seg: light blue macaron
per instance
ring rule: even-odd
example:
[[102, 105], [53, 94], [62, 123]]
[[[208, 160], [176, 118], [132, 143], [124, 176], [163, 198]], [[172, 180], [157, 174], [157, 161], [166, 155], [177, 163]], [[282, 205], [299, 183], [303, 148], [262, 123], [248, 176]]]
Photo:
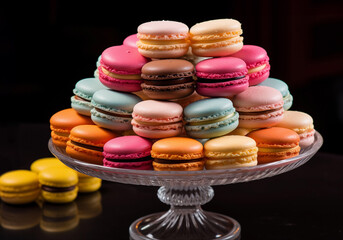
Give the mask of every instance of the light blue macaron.
[[93, 108], [91, 111], [91, 118], [94, 123], [99, 126], [105, 128], [112, 130], [119, 131], [123, 131], [128, 130], [132, 128], [131, 124], [133, 107], [139, 102], [142, 101], [138, 96], [131, 93], [125, 93], [107, 89], [105, 90], [100, 90], [94, 93], [91, 103], [92, 103]]
[[96, 68], [94, 72], [94, 76], [95, 78], [99, 78], [99, 73], [98, 69], [101, 64], [100, 65], [101, 59], [101, 55], [100, 55], [97, 60], [96, 64]]
[[202, 99], [192, 103], [185, 107], [184, 112], [184, 120], [188, 123], [184, 126], [188, 136], [198, 139], [211, 138], [225, 135], [229, 133], [235, 129], [238, 125], [238, 118], [239, 116], [230, 100], [226, 98], [210, 98], [206, 99]]
[[78, 113], [83, 114], [81, 115], [91, 116], [90, 112], [92, 108], [91, 102], [93, 94], [97, 91], [103, 89], [107, 89], [107, 87], [102, 84], [99, 79], [95, 78], [86, 78], [77, 82], [73, 91], [75, 95], [71, 97], [71, 107], [75, 109]]
[[293, 97], [290, 93], [288, 86], [285, 82], [279, 79], [273, 78], [267, 78], [266, 80], [259, 84], [257, 85], [262, 86], [266, 86], [271, 87], [280, 91], [283, 97], [284, 104], [283, 106], [284, 110], [289, 110], [292, 105], [293, 101]]

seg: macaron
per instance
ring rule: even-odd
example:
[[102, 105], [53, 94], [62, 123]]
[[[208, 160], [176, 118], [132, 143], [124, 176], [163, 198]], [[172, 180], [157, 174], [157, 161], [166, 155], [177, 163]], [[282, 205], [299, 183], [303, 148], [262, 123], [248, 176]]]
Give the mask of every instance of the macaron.
[[282, 120], [284, 111], [283, 106], [283, 98], [280, 92], [274, 88], [263, 86], [252, 86], [245, 91], [236, 95], [233, 99], [233, 104], [236, 109], [239, 113], [239, 127], [248, 128], [252, 129], [270, 127], [275, 125]]
[[181, 137], [174, 137], [170, 138], [167, 138], [156, 141], [152, 146], [151, 155], [154, 158], [153, 163], [154, 170], [159, 171], [192, 171], [203, 170], [205, 162], [203, 158], [203, 146], [200, 142], [196, 140], [191, 138]]
[[64, 148], [66, 147], [66, 142], [67, 142], [69, 138], [69, 134], [72, 128], [79, 125], [88, 124], [93, 124], [93, 122], [90, 117], [79, 114], [76, 110], [72, 108], [68, 108], [60, 111], [54, 114], [50, 119], [51, 138], [54, 144], [59, 147]]
[[119, 131], [125, 131], [131, 129], [131, 124], [133, 107], [139, 102], [141, 101], [141, 98], [134, 94], [130, 93], [120, 92], [108, 89], [104, 90], [100, 90], [94, 93], [92, 101], [93, 110], [92, 108], [91, 113], [91, 118], [94, 123], [99, 126], [105, 128], [112, 130]]
[[102, 165], [103, 155], [102, 156], [103, 148], [104, 144], [111, 139], [118, 136], [117, 134], [109, 130], [100, 127], [95, 125], [81, 125], [72, 129], [70, 133], [70, 140], [67, 142], [66, 153], [73, 158], [89, 163]]
[[229, 136], [224, 136], [212, 139], [211, 139], [204, 144], [205, 165], [206, 169], [210, 170], [219, 169], [226, 169], [235, 168], [257, 166], [257, 155], [258, 149], [256, 146], [256, 142], [251, 138], [244, 136], [234, 135]]
[[139, 136], [122, 136], [120, 137], [114, 138], [109, 141], [104, 145], [104, 149], [103, 154], [104, 156], [103, 165], [108, 167], [121, 168], [143, 170], [152, 170], [152, 159], [150, 155], [152, 144], [150, 140], [143, 138]]
[[182, 116], [183, 110], [182, 106], [177, 103], [164, 101], [150, 100], [147, 100], [140, 102], [134, 106], [132, 115], [133, 119], [131, 123], [133, 127], [133, 131], [138, 135], [143, 137], [155, 139], [162, 138], [178, 136], [182, 131], [183, 124], [182, 121]]
[[215, 58], [204, 60], [200, 62], [196, 66], [196, 74], [197, 78], [196, 89], [197, 93], [204, 96], [215, 97], [231, 97], [237, 94], [242, 92], [248, 88], [249, 84], [249, 78], [247, 75], [247, 70], [246, 65], [244, 61], [238, 58], [228, 57], [222, 57], [220, 58]]
[[177, 99], [185, 97], [190, 95], [194, 92], [195, 88], [195, 83], [193, 78], [194, 74], [194, 68], [193, 64], [186, 60], [180, 59], [164, 59], [162, 60], [157, 60], [149, 62], [143, 66], [141, 76], [144, 80], [144, 82], [141, 86], [145, 95], [152, 99], [162, 100]]
[[45, 201], [53, 203], [64, 203], [71, 202], [77, 197], [78, 187], [77, 185], [78, 181], [78, 177], [75, 171], [71, 169], [63, 167], [51, 167], [45, 169], [40, 172], [38, 176], [42, 191], [42, 196]]
[[137, 34], [133, 34], [131, 35], [130, 35], [124, 39], [123, 44], [123, 45], [135, 48], [137, 48], [137, 42], [140, 40], [137, 38]]
[[99, 79], [99, 72], [98, 67], [99, 69], [101, 59], [101, 55], [100, 55], [97, 60], [96, 65], [96, 70], [94, 72], [94, 77], [98, 79]]
[[48, 157], [46, 158], [42, 158], [38, 159], [31, 163], [30, 167], [31, 171], [36, 172], [38, 175], [39, 173], [39, 172], [47, 168], [52, 167], [68, 167], [64, 164], [58, 159], [54, 157]]
[[292, 130], [286, 128], [276, 127], [261, 129], [250, 132], [247, 136], [253, 138], [256, 142], [258, 149], [258, 162], [259, 164], [272, 162], [276, 161], [290, 158], [299, 155], [300, 149], [299, 144], [300, 138], [297, 133]]
[[244, 45], [241, 50], [231, 55], [231, 57], [236, 57], [242, 59], [246, 63], [248, 71], [249, 80], [249, 84], [250, 86], [259, 84], [268, 78], [270, 71], [269, 57], [268, 56], [266, 50], [261, 47], [253, 45]]
[[137, 43], [138, 51], [144, 56], [150, 58], [178, 58], [184, 56], [187, 52], [189, 48], [189, 30], [188, 26], [183, 23], [175, 21], [150, 21], [142, 24], [138, 26], [137, 31], [138, 32], [137, 36], [139, 40]]
[[73, 91], [75, 95], [71, 97], [71, 107], [77, 111], [80, 114], [88, 116], [92, 116], [90, 112], [92, 108], [91, 102], [93, 94], [97, 91], [102, 89], [106, 89], [106, 87], [100, 82], [98, 78], [86, 78], [77, 82]]
[[280, 122], [275, 126], [278, 127], [282, 127], [290, 129], [294, 131], [298, 134], [300, 138], [300, 142], [299, 144], [301, 148], [304, 148], [311, 145], [314, 141], [314, 136], [315, 132], [314, 128], [313, 119], [309, 114], [303, 112], [297, 111], [290, 111], [290, 110], [284, 112], [284, 116], [281, 122]]
[[241, 23], [234, 19], [216, 19], [202, 22], [196, 24], [190, 28], [190, 36], [192, 51], [194, 55], [205, 57], [218, 57], [227, 56], [234, 53], [239, 51], [243, 46], [243, 37], [240, 36], [242, 33]]
[[232, 103], [229, 99], [225, 98], [209, 98], [194, 102], [185, 107], [184, 112], [184, 119], [186, 123], [185, 128], [187, 135], [193, 138], [211, 138], [225, 135], [234, 130], [238, 125], [238, 114], [235, 110]]
[[5, 173], [1, 175], [0, 180], [0, 196], [2, 201], [11, 204], [26, 204], [34, 201], [39, 197], [40, 191], [38, 177], [37, 173], [27, 170], [14, 170]]
[[76, 172], [78, 176], [78, 192], [85, 193], [95, 192], [96, 191], [100, 189], [102, 183], [102, 179], [95, 177], [89, 176], [80, 172]]
[[40, 223], [40, 227], [44, 232], [53, 233], [60, 233], [72, 230], [78, 226], [80, 220], [78, 212], [78, 208], [75, 202], [70, 202], [62, 204], [56, 204], [48, 202], [44, 202], [42, 206], [42, 217]]
[[273, 78], [268, 78], [261, 83], [257, 85], [260, 86], [266, 86], [274, 88], [280, 91], [283, 97], [284, 104], [283, 107], [285, 111], [290, 109], [293, 103], [293, 97], [290, 93], [288, 86], [285, 82], [279, 79]]
[[124, 92], [135, 92], [141, 90], [141, 83], [143, 82], [140, 75], [142, 66], [150, 60], [143, 56], [138, 52], [137, 48], [130, 47], [125, 45], [116, 46], [110, 47], [104, 50], [102, 54], [99, 69], [99, 78], [103, 85], [104, 85], [111, 89]]

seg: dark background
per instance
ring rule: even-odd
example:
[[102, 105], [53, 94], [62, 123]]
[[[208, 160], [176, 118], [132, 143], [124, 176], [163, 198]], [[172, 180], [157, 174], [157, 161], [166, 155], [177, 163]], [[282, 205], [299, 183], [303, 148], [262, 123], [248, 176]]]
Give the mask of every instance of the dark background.
[[117, 1], [71, 1], [53, 0], [44, 2], [24, 1], [19, 4], [14, 1], [5, 1], [0, 8], [0, 50], [1, 72], [0, 76], [1, 122], [2, 126], [26, 123], [48, 123], [50, 116], [54, 113], [70, 106], [70, 98], [75, 83], [80, 79], [93, 76], [96, 60], [105, 48], [121, 44], [125, 37], [136, 32], [138, 24], [153, 20], [175, 20], [184, 22], [190, 27], [198, 22], [219, 18], [235, 18], [242, 23], [244, 43], [262, 46], [269, 53], [271, 68], [271, 76], [285, 81], [289, 86], [294, 102], [292, 109], [306, 112], [313, 116], [315, 127], [324, 136], [325, 142], [322, 150], [338, 153], [342, 152], [339, 147], [341, 143], [334, 138], [343, 134], [343, 51], [342, 47], [343, 37], [342, 28], [343, 24], [342, 1], [332, 0], [274, 1], [270, 0], [256, 1], [227, 1], [202, 4], [198, 1], [168, 2], [162, 1], [154, 4], [149, 2], [139, 3], [121, 3]]
[[[3, 1], [0, 5], [0, 97], [1, 101], [0, 136], [0, 174], [10, 170], [29, 167], [32, 161], [41, 157], [51, 156], [47, 147], [50, 136], [49, 119], [55, 112], [70, 107], [70, 99], [75, 83], [80, 79], [93, 76], [98, 57], [105, 48], [121, 44], [125, 37], [136, 32], [138, 24], [153, 20], [176, 20], [186, 23], [189, 27], [198, 22], [220, 18], [234, 18], [242, 23], [244, 44], [258, 45], [266, 49], [270, 58], [271, 76], [286, 81], [294, 98], [293, 109], [309, 113], [314, 119], [315, 128], [324, 136], [324, 144], [319, 153], [306, 165], [289, 173], [254, 182], [215, 187], [215, 198], [203, 208], [207, 210], [221, 213], [237, 219], [242, 224], [242, 239], [343, 239], [342, 204], [343, 199], [341, 170], [343, 166], [341, 138], [343, 131], [343, 14], [343, 2], [339, 0], [297, 0], [277, 1], [273, 0], [251, 1], [246, 0], [232, 1], [162, 1], [158, 2], [76, 1], [51, 0], [47, 1]], [[121, 239], [128, 239], [128, 227], [134, 220], [150, 213], [167, 210], [168, 206], [161, 203], [156, 197], [157, 188], [105, 182], [101, 190], [103, 215], [87, 220], [81, 220], [77, 228], [64, 233], [52, 234], [44, 232], [37, 226], [28, 230], [13, 231], [0, 227], [0, 239]], [[0, 213], [5, 214], [7, 209], [2, 202]]]

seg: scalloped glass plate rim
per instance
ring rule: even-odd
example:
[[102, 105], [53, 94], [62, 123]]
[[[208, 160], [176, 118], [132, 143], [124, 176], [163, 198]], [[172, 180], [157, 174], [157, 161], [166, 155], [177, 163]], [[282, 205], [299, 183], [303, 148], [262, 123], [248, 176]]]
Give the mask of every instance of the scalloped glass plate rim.
[[308, 156], [313, 155], [317, 152], [322, 145], [323, 141], [322, 137], [318, 131], [315, 132], [315, 140], [313, 144], [301, 151], [299, 155], [295, 157], [287, 159], [259, 165], [251, 167], [235, 168], [230, 169], [212, 170], [190, 171], [165, 171], [143, 170], [125, 169], [108, 167], [84, 162], [78, 160], [70, 157], [64, 153], [60, 149], [53, 144], [51, 138], [49, 141], [48, 147], [53, 154], [59, 159], [63, 162], [67, 159], [69, 160], [66, 162], [72, 162], [76, 165], [83, 167], [91, 168], [95, 170], [100, 170], [113, 173], [127, 174], [131, 174], [143, 176], [147, 175], [152, 176], [198, 176], [224, 174], [234, 174], [253, 171], [259, 171], [265, 169], [271, 169], [279, 167], [293, 163], [298, 161]]

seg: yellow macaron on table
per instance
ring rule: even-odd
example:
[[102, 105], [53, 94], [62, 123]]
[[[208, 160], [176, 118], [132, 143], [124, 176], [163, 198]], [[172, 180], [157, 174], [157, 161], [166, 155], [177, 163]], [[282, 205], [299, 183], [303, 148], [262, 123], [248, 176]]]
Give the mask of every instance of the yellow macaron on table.
[[[64, 149], [53, 144], [52, 140], [49, 141], [49, 150], [66, 165], [87, 175], [110, 181], [121, 183], [148, 186], [160, 186], [157, 195], [160, 201], [171, 206], [170, 210], [166, 212], [152, 214], [138, 219], [132, 223], [129, 229], [131, 239], [164, 239], [168, 236], [174, 236], [174, 239], [185, 239], [186, 236], [192, 236], [192, 239], [238, 239], [241, 231], [241, 226], [235, 219], [218, 213], [204, 211], [200, 206], [212, 200], [214, 193], [212, 186], [246, 182], [274, 176], [294, 169], [306, 163], [319, 149], [323, 142], [322, 136], [316, 131], [314, 143], [308, 147], [301, 150], [300, 154], [295, 157], [279, 161], [248, 167], [238, 167], [226, 169], [191, 171], [164, 171], [140, 170], [113, 168], [83, 162], [68, 156]], [[253, 153], [255, 148], [254, 144], [247, 142], [244, 151]], [[215, 143], [209, 143], [206, 148], [213, 150]], [[232, 146], [232, 150], [235, 151], [237, 146]], [[151, 236], [147, 238], [145, 236]]]

